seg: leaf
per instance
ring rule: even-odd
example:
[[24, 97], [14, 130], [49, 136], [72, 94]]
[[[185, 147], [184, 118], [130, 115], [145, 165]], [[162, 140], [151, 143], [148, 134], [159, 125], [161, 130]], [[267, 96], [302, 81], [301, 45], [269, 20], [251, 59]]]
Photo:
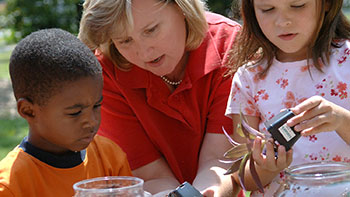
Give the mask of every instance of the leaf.
[[244, 190], [246, 191], [244, 183], [244, 179], [245, 167], [248, 160], [251, 154], [251, 152], [250, 152], [246, 154], [240, 163], [238, 177], [241, 185], [243, 189]]
[[224, 153], [224, 157], [227, 158], [229, 158], [235, 160], [239, 158], [244, 156], [244, 155], [248, 153], [248, 148], [246, 144], [240, 144], [242, 145], [235, 146], [230, 149], [226, 152]]
[[252, 134], [254, 136], [258, 136], [262, 138], [265, 138], [265, 134], [262, 133], [255, 129], [250, 126], [249, 125], [247, 122], [245, 117], [241, 111], [240, 113], [242, 128], [242, 130], [246, 137], [252, 139], [249, 134]]
[[224, 158], [220, 158], [222, 159], [219, 159], [219, 162], [227, 164], [231, 164], [237, 161], [237, 160], [228, 159]]
[[[237, 124], [237, 128], [236, 131], [239, 135], [240, 136], [244, 138], [246, 137], [243, 132], [242, 127], [242, 125], [241, 124]], [[257, 137], [253, 135], [254, 134], [249, 133], [249, 139], [254, 139]]]
[[264, 188], [258, 175], [256, 171], [255, 164], [252, 154], [250, 157], [250, 171], [253, 179], [256, 185], [257, 185], [260, 192], [264, 193]]
[[223, 126], [222, 129], [224, 133], [228, 139], [230, 143], [234, 146], [240, 145], [240, 143], [234, 141], [226, 131]]
[[222, 130], [229, 140], [229, 141], [234, 147], [231, 148], [222, 156], [226, 159], [232, 159], [230, 160], [221, 160], [221, 162], [228, 163], [233, 163], [230, 167], [225, 173], [225, 175], [228, 175], [238, 171], [238, 176], [240, 184], [244, 191], [246, 188], [244, 184], [244, 180], [245, 170], [248, 160], [250, 160], [249, 165], [249, 169], [252, 177], [260, 192], [264, 193], [264, 189], [256, 170], [254, 160], [252, 156], [252, 151], [253, 143], [254, 139], [258, 136], [262, 138], [262, 147], [266, 142], [266, 138], [270, 134], [265, 134], [251, 127], [247, 122], [246, 118], [240, 110], [240, 118], [241, 120], [237, 127], [235, 132], [240, 136], [246, 139], [246, 143], [241, 143], [235, 142], [225, 130], [222, 126]]
[[244, 137], [248, 140], [250, 139], [249, 136], [250, 138], [249, 132], [246, 128], [245, 130], [243, 123], [242, 125], [242, 122], [244, 122], [241, 117], [241, 127], [242, 129], [241, 128], [243, 135], [244, 133]]
[[233, 173], [237, 171], [239, 169], [241, 161], [242, 161], [243, 157], [239, 158], [241, 159], [236, 160], [236, 162], [234, 162], [231, 166], [224, 174], [224, 175], [228, 175]]
[[236, 131], [238, 135], [239, 133], [239, 136], [244, 137], [246, 136], [244, 135], [242, 129], [241, 124], [237, 124], [237, 128]]

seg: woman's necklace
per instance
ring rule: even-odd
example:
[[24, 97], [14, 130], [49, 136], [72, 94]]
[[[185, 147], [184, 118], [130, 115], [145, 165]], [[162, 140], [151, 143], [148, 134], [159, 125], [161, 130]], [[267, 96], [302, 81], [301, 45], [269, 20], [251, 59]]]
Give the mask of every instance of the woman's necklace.
[[165, 76], [161, 76], [162, 80], [168, 84], [171, 85], [176, 86], [180, 84], [181, 84], [182, 80], [182, 79], [178, 81], [171, 81], [167, 78]]
[[[180, 67], [181, 70], [180, 70], [182, 74], [181, 75], [183, 75], [183, 73], [184, 73], [189, 53], [187, 52], [186, 52], [181, 59], [179, 63]], [[174, 86], [178, 86], [180, 83], [181, 85], [182, 79], [178, 80], [180, 81], [171, 81], [166, 77], [163, 75], [164, 76], [160, 76], [163, 81], [168, 84]]]

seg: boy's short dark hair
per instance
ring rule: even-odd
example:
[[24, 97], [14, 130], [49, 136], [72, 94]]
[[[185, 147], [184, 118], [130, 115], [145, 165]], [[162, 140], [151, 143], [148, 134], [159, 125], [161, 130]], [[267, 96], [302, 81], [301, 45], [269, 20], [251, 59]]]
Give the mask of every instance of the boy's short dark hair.
[[19, 42], [13, 51], [11, 56], [9, 69], [14, 93], [16, 100], [20, 98], [25, 98], [34, 104], [43, 105], [54, 95], [56, 94], [65, 83], [75, 81], [83, 77], [99, 75], [103, 72], [97, 59], [91, 50], [75, 36], [68, 32], [60, 29], [52, 29], [45, 29], [34, 32], [27, 36]]

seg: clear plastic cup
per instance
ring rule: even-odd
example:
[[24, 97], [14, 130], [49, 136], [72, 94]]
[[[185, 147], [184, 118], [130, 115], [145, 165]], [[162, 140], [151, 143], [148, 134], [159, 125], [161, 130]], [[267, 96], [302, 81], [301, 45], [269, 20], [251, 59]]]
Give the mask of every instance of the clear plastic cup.
[[141, 179], [136, 177], [122, 176], [108, 176], [104, 177], [99, 177], [91, 179], [83, 180], [74, 184], [73, 187], [75, 193], [74, 197], [112, 197], [116, 196], [131, 197], [148, 197], [152, 195], [147, 192], [143, 191], [143, 185], [144, 181]]
[[274, 195], [276, 197], [328, 197], [350, 197], [350, 163], [336, 162], [328, 161], [330, 162], [318, 162], [302, 164], [289, 167], [285, 171], [286, 178], [281, 184], [279, 188]]

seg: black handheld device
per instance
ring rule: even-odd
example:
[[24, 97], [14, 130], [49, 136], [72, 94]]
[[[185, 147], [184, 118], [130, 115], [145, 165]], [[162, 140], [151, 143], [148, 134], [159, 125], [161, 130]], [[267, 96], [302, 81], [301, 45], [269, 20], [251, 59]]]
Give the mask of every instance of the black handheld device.
[[279, 143], [277, 144], [283, 145], [287, 151], [291, 148], [300, 137], [300, 132], [296, 132], [293, 127], [291, 127], [287, 126], [286, 121], [296, 115], [289, 109], [286, 110], [281, 112], [271, 119], [265, 122], [264, 124], [267, 129], [271, 134], [273, 139]]
[[188, 182], [184, 182], [173, 191], [168, 194], [169, 197], [203, 197], [203, 195], [195, 188], [189, 183]]

